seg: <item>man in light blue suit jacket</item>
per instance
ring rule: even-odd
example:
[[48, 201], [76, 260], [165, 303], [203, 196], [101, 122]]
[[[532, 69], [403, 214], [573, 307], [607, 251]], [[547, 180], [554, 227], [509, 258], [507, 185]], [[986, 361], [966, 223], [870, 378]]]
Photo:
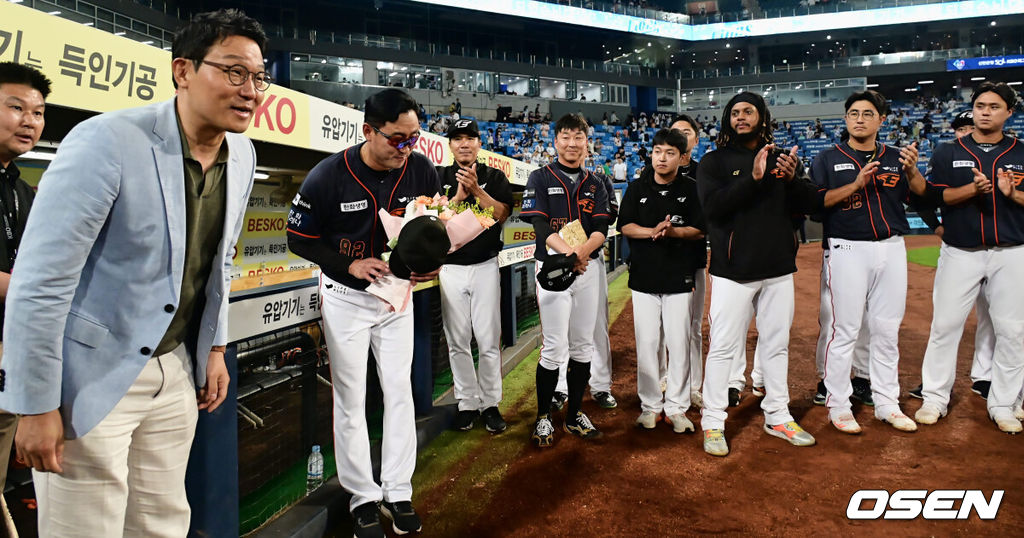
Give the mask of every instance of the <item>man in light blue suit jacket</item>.
[[19, 456], [34, 468], [41, 536], [185, 536], [190, 512], [184, 490], [184, 475], [199, 409], [214, 410], [226, 397], [228, 377], [224, 362], [230, 265], [252, 185], [256, 157], [252, 143], [240, 133], [246, 130], [270, 81], [263, 69], [264, 34], [258, 23], [237, 10], [200, 14], [174, 37], [172, 71], [178, 96], [167, 102], [104, 114], [77, 125], [62, 142], [56, 157], [41, 180], [8, 294], [2, 367], [6, 382], [0, 393], [0, 408], [23, 415], [16, 440]]

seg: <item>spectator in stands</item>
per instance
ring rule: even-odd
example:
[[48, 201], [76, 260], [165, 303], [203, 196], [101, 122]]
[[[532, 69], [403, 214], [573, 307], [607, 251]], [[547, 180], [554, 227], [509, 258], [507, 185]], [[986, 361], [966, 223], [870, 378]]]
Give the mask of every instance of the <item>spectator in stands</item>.
[[600, 154], [603, 148], [603, 142], [601, 138], [597, 138], [594, 142], [594, 153]]
[[607, 111], [604, 111], [602, 119], [602, 123], [605, 127], [609, 125], [609, 116]]
[[615, 111], [613, 110], [610, 115], [610, 119], [609, 120], [612, 125], [619, 125], [619, 119]]
[[454, 112], [459, 115], [460, 118], [462, 114], [462, 105], [459, 99], [460, 98], [457, 98], [454, 104]]
[[612, 175], [616, 183], [623, 182], [627, 180], [627, 166], [622, 157], [617, 156], [615, 162], [614, 166], [612, 168]]

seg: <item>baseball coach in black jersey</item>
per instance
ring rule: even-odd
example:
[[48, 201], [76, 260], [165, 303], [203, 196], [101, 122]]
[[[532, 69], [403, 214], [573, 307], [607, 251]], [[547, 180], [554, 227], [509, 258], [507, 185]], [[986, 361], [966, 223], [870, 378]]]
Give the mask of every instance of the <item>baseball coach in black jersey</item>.
[[[362, 131], [366, 141], [322, 160], [307, 176], [292, 204], [287, 229], [289, 249], [321, 267], [320, 289], [323, 325], [330, 358], [334, 406], [334, 442], [339, 482], [352, 496], [350, 503], [356, 536], [384, 536], [379, 519], [380, 511], [391, 518], [397, 533], [418, 532], [422, 524], [411, 504], [413, 474], [416, 455], [415, 415], [410, 377], [413, 353], [413, 315], [411, 307], [395, 313], [389, 304], [364, 290], [377, 279], [394, 278], [382, 258], [388, 241], [378, 213], [381, 208], [394, 215], [402, 215], [408, 202], [419, 196], [433, 196], [441, 189], [433, 163], [413, 150], [420, 135], [416, 102], [401, 89], [386, 89], [367, 98]], [[381, 450], [381, 485], [374, 481], [365, 411], [368, 353], [371, 349], [384, 398], [384, 426]], [[435, 279], [439, 270], [426, 274], [412, 273], [410, 280], [416, 283]]]

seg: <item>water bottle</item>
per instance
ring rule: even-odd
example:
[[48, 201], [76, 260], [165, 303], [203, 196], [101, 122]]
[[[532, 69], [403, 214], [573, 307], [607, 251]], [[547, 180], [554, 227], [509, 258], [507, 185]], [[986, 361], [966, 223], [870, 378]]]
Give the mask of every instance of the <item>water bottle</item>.
[[308, 459], [307, 466], [307, 485], [306, 489], [307, 495], [311, 493], [321, 485], [323, 481], [324, 460], [319, 445], [313, 445], [311, 454]]

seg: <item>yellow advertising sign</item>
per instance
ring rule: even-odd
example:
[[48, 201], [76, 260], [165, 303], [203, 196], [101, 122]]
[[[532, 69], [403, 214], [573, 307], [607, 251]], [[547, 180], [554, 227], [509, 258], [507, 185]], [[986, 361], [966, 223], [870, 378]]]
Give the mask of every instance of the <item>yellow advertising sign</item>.
[[44, 72], [52, 81], [52, 92], [47, 102], [79, 109], [103, 112], [148, 104], [171, 98], [174, 93], [171, 74], [169, 52], [133, 41], [29, 8], [6, 2], [0, 2], [0, 61], [11, 61], [32, 66]]
[[290, 146], [306, 148], [310, 147], [310, 100], [315, 98], [279, 85], [271, 85], [265, 93], [264, 100], [257, 109], [251, 124], [245, 134], [253, 139]]

